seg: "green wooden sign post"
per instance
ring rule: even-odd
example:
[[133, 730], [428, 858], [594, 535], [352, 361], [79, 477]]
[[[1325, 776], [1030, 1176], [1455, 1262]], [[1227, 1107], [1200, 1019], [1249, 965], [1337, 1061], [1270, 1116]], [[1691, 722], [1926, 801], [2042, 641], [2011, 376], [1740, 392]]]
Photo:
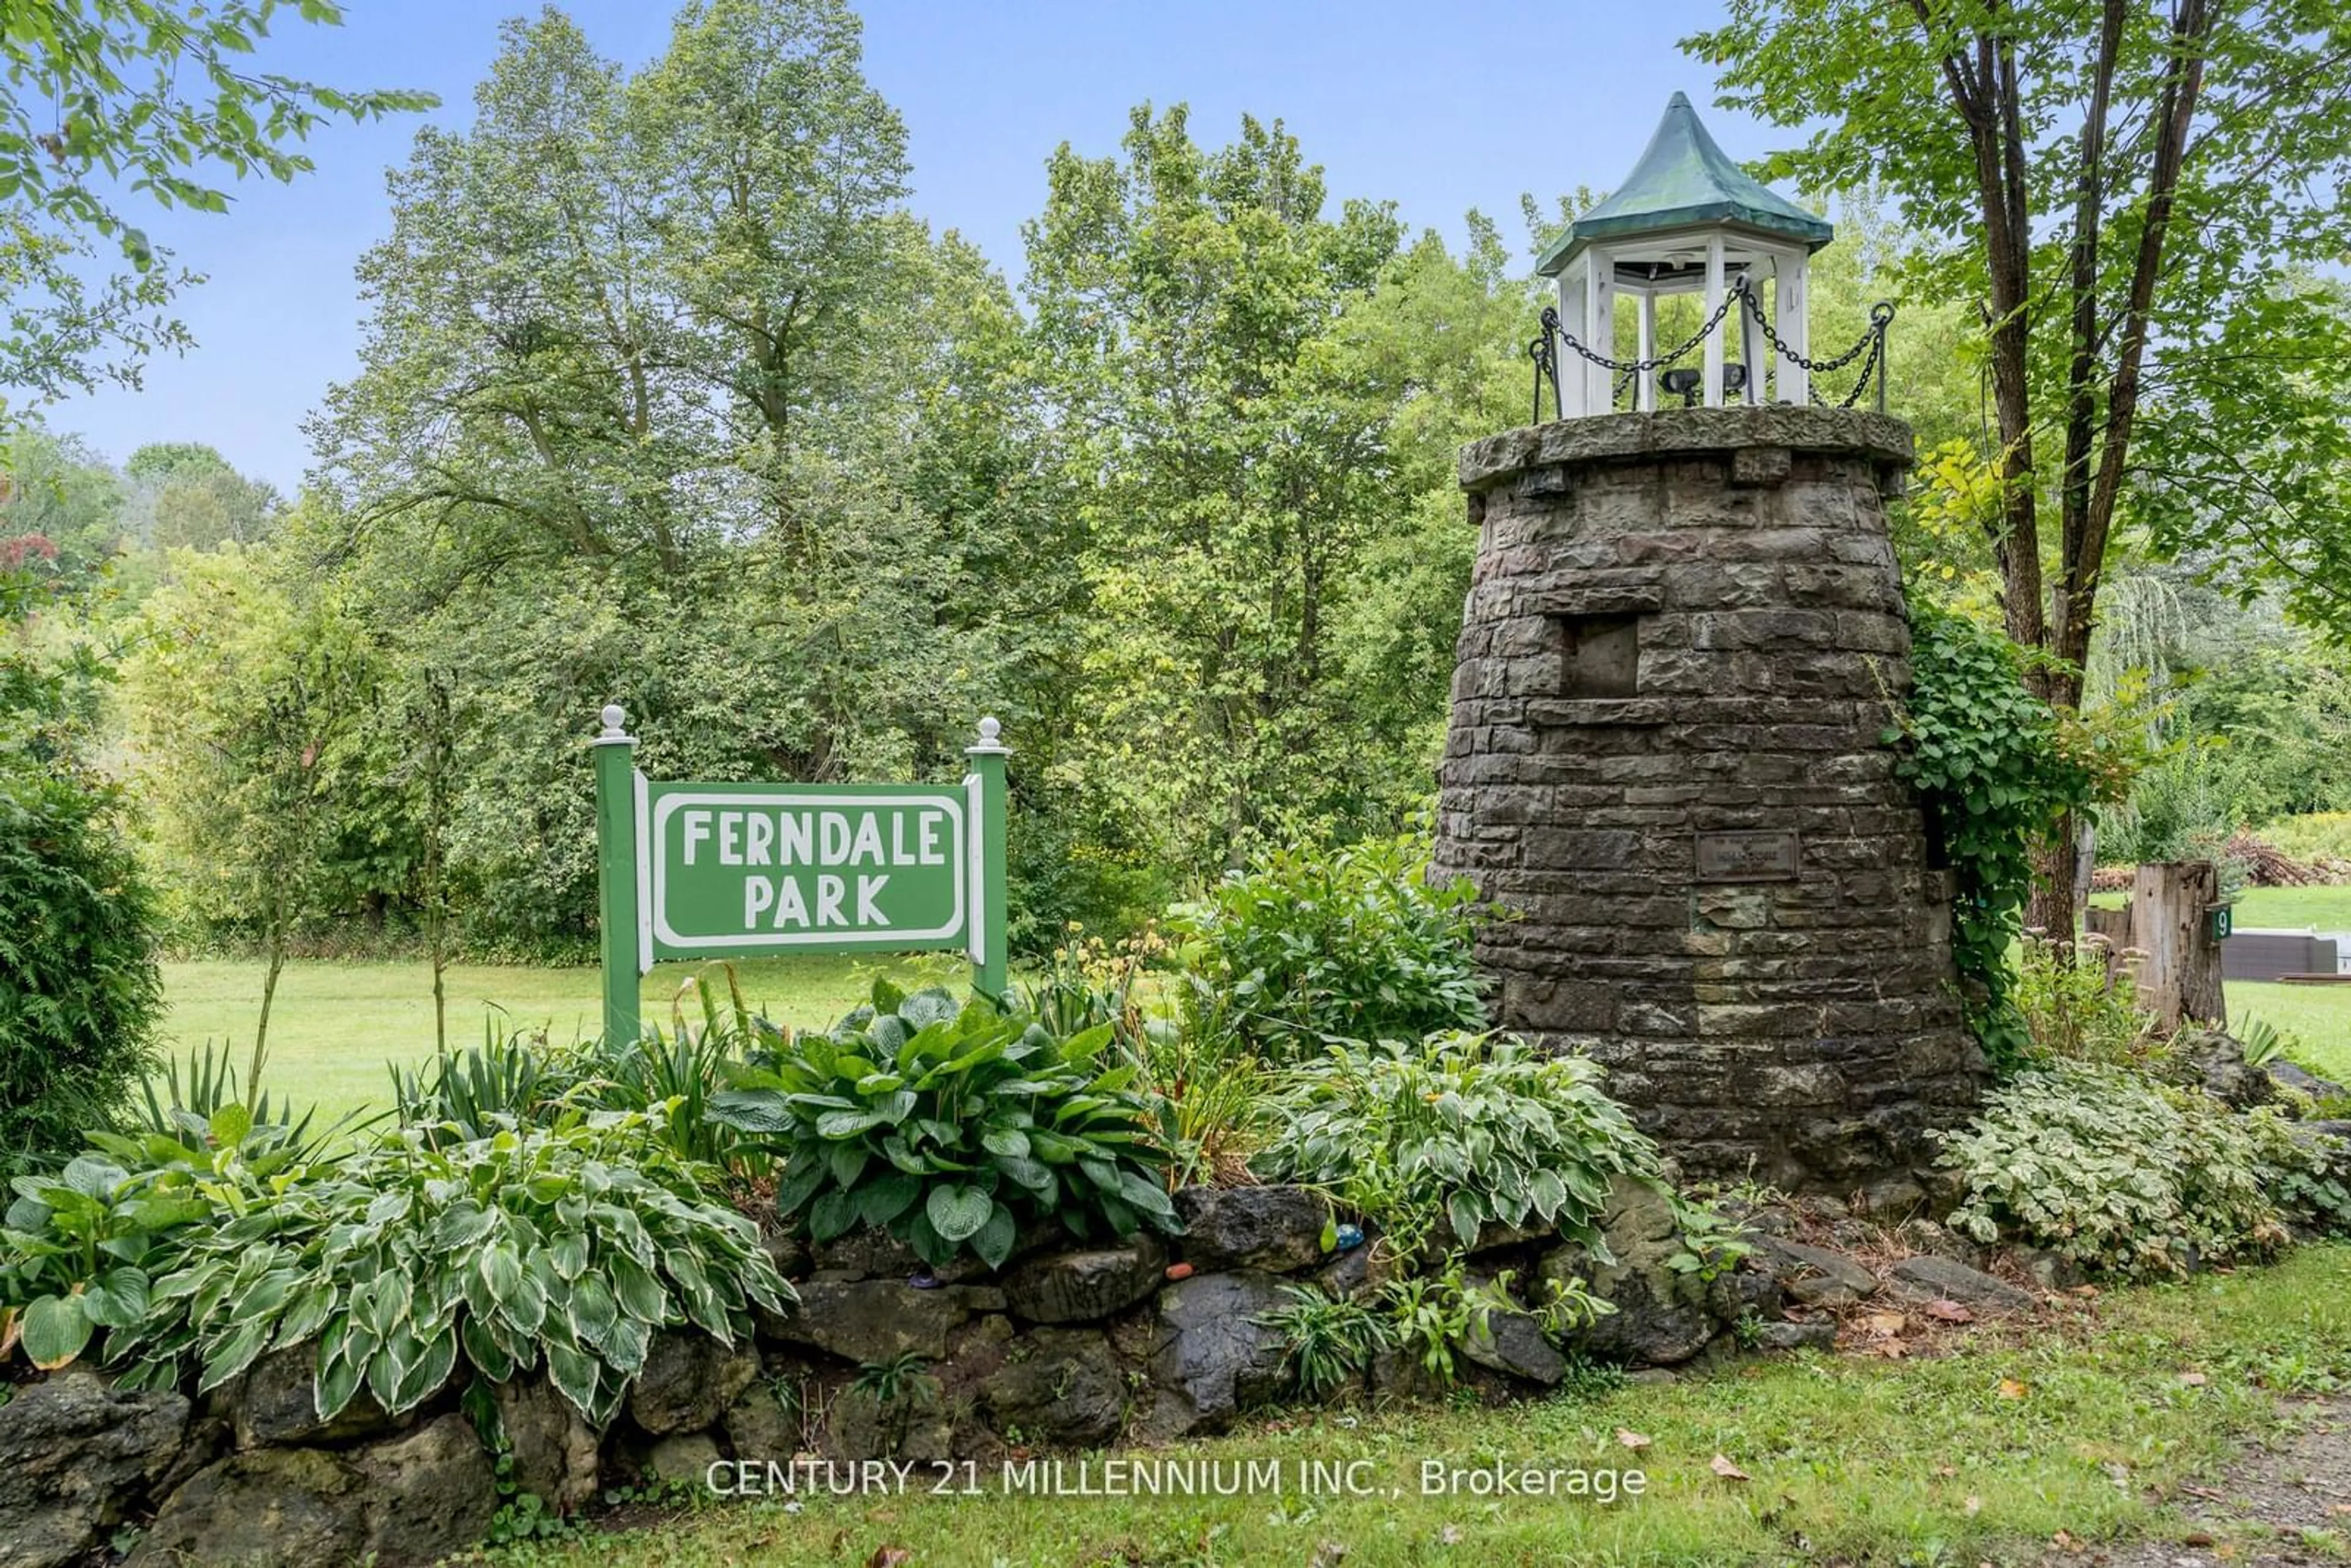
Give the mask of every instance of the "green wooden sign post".
[[975, 988], [993, 998], [1006, 994], [1006, 748], [997, 719], [982, 718], [961, 786], [695, 783], [650, 781], [632, 766], [636, 743], [618, 706], [610, 706], [595, 741], [601, 954], [606, 1037], [633, 1039], [642, 1031], [638, 981], [655, 961], [793, 953], [962, 949], [972, 958]]

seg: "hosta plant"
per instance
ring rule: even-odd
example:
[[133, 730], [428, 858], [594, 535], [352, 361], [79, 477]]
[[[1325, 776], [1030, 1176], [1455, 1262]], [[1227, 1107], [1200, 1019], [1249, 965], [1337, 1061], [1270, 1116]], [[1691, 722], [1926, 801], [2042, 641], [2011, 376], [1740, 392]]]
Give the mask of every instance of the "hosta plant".
[[777, 1208], [821, 1243], [862, 1224], [888, 1229], [936, 1268], [967, 1250], [993, 1269], [1008, 1259], [1023, 1225], [1050, 1218], [1079, 1236], [1177, 1228], [1165, 1187], [1165, 1159], [1149, 1140], [1146, 1103], [1132, 1089], [1135, 1067], [1101, 1065], [1113, 1029], [1106, 1023], [1063, 1039], [1023, 1013], [1006, 1013], [982, 998], [960, 1007], [940, 988], [904, 995], [883, 981], [872, 1006], [856, 1010], [828, 1034], [802, 1034], [770, 1052], [768, 1067], [746, 1072], [738, 1088], [714, 1097], [709, 1114], [766, 1145], [782, 1158]]
[[0, 1361], [17, 1349], [37, 1366], [52, 1371], [81, 1357], [99, 1334], [132, 1327], [148, 1309], [154, 1270], [171, 1258], [174, 1234], [216, 1217], [214, 1194], [224, 1180], [277, 1181], [314, 1156], [319, 1146], [308, 1133], [308, 1117], [291, 1126], [274, 1121], [259, 1124], [243, 1103], [207, 1101], [209, 1114], [188, 1110], [175, 1099], [172, 1110], [143, 1135], [90, 1133], [91, 1148], [55, 1174], [18, 1176], [0, 1231]]
[[147, 1309], [133, 1326], [115, 1330], [107, 1350], [131, 1386], [174, 1386], [193, 1374], [199, 1394], [228, 1382], [269, 1350], [314, 1343], [318, 1413], [331, 1418], [364, 1388], [390, 1413], [409, 1410], [442, 1388], [461, 1361], [494, 1382], [544, 1365], [551, 1383], [594, 1425], [609, 1421], [662, 1327], [684, 1324], [731, 1344], [754, 1303], [778, 1311], [790, 1297], [747, 1218], [705, 1198], [696, 1169], [671, 1154], [654, 1113], [569, 1112], [547, 1129], [505, 1129], [483, 1139], [438, 1145], [413, 1128], [292, 1181], [223, 1180], [208, 1189], [220, 1204], [216, 1222], [175, 1232], [167, 1266], [153, 1270]]
[[1465, 1243], [1488, 1222], [1520, 1227], [1533, 1218], [1572, 1239], [1597, 1244], [1596, 1220], [1618, 1174], [1658, 1180], [1656, 1148], [1602, 1090], [1600, 1069], [1583, 1057], [1541, 1055], [1507, 1035], [1453, 1034], [1417, 1042], [1348, 1042], [1293, 1069], [1278, 1106], [1281, 1124], [1256, 1165], [1267, 1178], [1323, 1186], [1343, 1205], [1376, 1220], [1401, 1247], [1413, 1248], [1430, 1236], [1440, 1215]]

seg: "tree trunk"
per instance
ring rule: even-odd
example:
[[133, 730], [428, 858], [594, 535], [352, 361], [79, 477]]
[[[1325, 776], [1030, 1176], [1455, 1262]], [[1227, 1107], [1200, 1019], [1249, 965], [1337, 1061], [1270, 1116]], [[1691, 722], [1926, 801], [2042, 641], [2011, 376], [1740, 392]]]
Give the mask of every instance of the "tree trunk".
[[2027, 928], [2043, 931], [2052, 943], [2071, 943], [2074, 938], [2080, 911], [2075, 894], [2075, 818], [2069, 812], [2047, 838], [2032, 847], [2034, 880], [2028, 901], [2024, 923]]
[[258, 1081], [266, 1058], [266, 1034], [275, 995], [286, 957], [286, 932], [282, 923], [273, 918], [266, 940], [266, 965], [264, 988], [253, 1051], [244, 1092], [247, 1103], [258, 1103]]
[[2187, 1021], [2225, 1026], [2220, 942], [2213, 935], [2212, 911], [2220, 900], [2217, 867], [2208, 861], [2140, 865], [2137, 873], [2131, 914], [2132, 944], [2147, 954], [2139, 972], [2139, 1000], [2156, 1014], [2159, 1030], [2168, 1035]]

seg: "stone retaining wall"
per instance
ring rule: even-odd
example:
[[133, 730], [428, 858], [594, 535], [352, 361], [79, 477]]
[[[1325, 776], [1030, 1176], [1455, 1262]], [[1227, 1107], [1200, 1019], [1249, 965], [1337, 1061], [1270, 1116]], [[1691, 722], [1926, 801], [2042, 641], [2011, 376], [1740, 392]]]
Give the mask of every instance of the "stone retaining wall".
[[[866, 1459], [996, 1463], [1016, 1449], [1089, 1448], [1214, 1432], [1290, 1391], [1281, 1333], [1259, 1320], [1289, 1301], [1283, 1286], [1313, 1281], [1337, 1296], [1375, 1291], [1392, 1270], [1371, 1247], [1326, 1253], [1324, 1202], [1301, 1188], [1257, 1187], [1178, 1193], [1187, 1234], [1173, 1242], [1073, 1249], [1044, 1239], [994, 1276], [973, 1265], [946, 1270], [935, 1289], [913, 1287], [918, 1260], [889, 1238], [862, 1232], [812, 1251], [787, 1239], [770, 1243], [801, 1300], [732, 1349], [691, 1330], [663, 1333], [611, 1428], [598, 1435], [543, 1380], [521, 1379], [496, 1389], [499, 1422], [512, 1452], [510, 1488], [568, 1512], [612, 1485], [656, 1474], [698, 1485], [719, 1460]], [[17, 1387], [0, 1411], [0, 1568], [65, 1568], [133, 1526], [130, 1565], [230, 1562], [302, 1568], [371, 1555], [381, 1568], [430, 1562], [481, 1541], [501, 1500], [492, 1459], [459, 1404], [463, 1377], [409, 1417], [389, 1420], [363, 1395], [332, 1424], [316, 1420], [308, 1346], [272, 1353], [235, 1383], [200, 1401], [178, 1393], [124, 1394], [81, 1367]], [[1781, 1290], [1761, 1258], [1707, 1281], [1669, 1266], [1681, 1244], [1667, 1201], [1649, 1188], [1620, 1182], [1603, 1221], [1611, 1264], [1553, 1234], [1489, 1229], [1469, 1251], [1471, 1278], [1492, 1281], [1507, 1269], [1525, 1290], [1573, 1275], [1617, 1306], [1566, 1348], [1632, 1366], [1672, 1365], [1731, 1347], [1725, 1330], [1743, 1318], [1776, 1319]], [[1570, 1364], [1529, 1315], [1498, 1312], [1485, 1335], [1462, 1347], [1468, 1384], [1492, 1396], [1556, 1385]], [[1416, 1356], [1390, 1354], [1343, 1396], [1404, 1398], [1437, 1392]]]

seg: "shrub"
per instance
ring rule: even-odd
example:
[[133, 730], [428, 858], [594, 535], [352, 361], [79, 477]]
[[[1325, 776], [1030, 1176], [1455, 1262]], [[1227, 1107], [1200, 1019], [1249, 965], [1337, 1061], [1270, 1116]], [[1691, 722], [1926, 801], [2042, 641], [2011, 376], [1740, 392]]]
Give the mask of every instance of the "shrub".
[[152, 1061], [149, 1041], [162, 1008], [160, 976], [153, 955], [157, 912], [131, 849], [113, 822], [111, 796], [67, 769], [43, 777], [29, 760], [21, 773], [0, 734], [0, 1169], [77, 1149], [82, 1127], [105, 1124]]
[[[461, 1360], [493, 1382], [546, 1364], [550, 1381], [595, 1425], [610, 1419], [659, 1328], [686, 1323], [731, 1343], [752, 1303], [778, 1309], [790, 1298], [747, 1218], [705, 1199], [698, 1171], [666, 1149], [660, 1114], [566, 1113], [551, 1128], [514, 1130], [436, 1148], [418, 1129], [343, 1154], [303, 1161], [287, 1128], [255, 1127], [240, 1105], [217, 1110], [204, 1137], [96, 1135], [98, 1154], [76, 1160], [57, 1184], [24, 1179], [6, 1221], [0, 1305], [19, 1310], [27, 1355], [51, 1366], [78, 1355], [95, 1328], [106, 1331], [103, 1355], [132, 1387], [177, 1386], [192, 1377], [200, 1395], [238, 1375], [266, 1350], [316, 1342], [317, 1410], [329, 1419], [365, 1387], [388, 1412], [402, 1413], [439, 1390]], [[86, 1327], [76, 1343], [51, 1299], [78, 1273]]]
[[2160, 1067], [2177, 1054], [2169, 1040], [2157, 1035], [2155, 1015], [2137, 1005], [2134, 975], [2126, 967], [2107, 973], [2105, 940], [2093, 936], [2080, 945], [2052, 942], [2028, 933], [2020, 950], [2012, 995], [2030, 1043], [2023, 1055], [2037, 1065], [2062, 1061], [2076, 1061], [2143, 1070]]
[[2302, 814], [2274, 819], [2257, 829], [2257, 837], [2294, 859], [2304, 862], [2351, 862], [2351, 812], [2335, 811]]
[[1297, 847], [1272, 852], [1246, 873], [1231, 876], [1178, 915], [1187, 959], [1202, 988], [1195, 1022], [1209, 1015], [1269, 1061], [1292, 1061], [1341, 1040], [1419, 1039], [1434, 1030], [1481, 1029], [1486, 1021], [1472, 954], [1476, 896], [1465, 878], [1442, 886], [1428, 885], [1426, 847], [1412, 837], [1364, 842], [1329, 854]]
[[1955, 874], [1953, 947], [1970, 1023], [1996, 1067], [2010, 1071], [2029, 1054], [2030, 1042], [2014, 1004], [2008, 956], [2032, 883], [2032, 854], [2068, 812], [2118, 795], [2128, 776], [2129, 761], [2119, 735], [2092, 732], [2061, 716], [2023, 685], [2025, 653], [2000, 633], [1916, 595], [1909, 601], [1914, 690], [1882, 741], [1902, 748], [1896, 772], [1919, 789], [1932, 839]]
[[1342, 1203], [1380, 1223], [1399, 1248], [1414, 1249], [1431, 1235], [1440, 1216], [1466, 1245], [1487, 1221], [1517, 1227], [1535, 1216], [1572, 1239], [1597, 1241], [1595, 1220], [1618, 1174], [1657, 1179], [1657, 1151], [1601, 1088], [1601, 1069], [1580, 1056], [1540, 1056], [1511, 1036], [1458, 1034], [1411, 1044], [1349, 1042], [1292, 1070], [1279, 1105], [1280, 1131], [1257, 1165], [1267, 1177], [1326, 1187]]
[[709, 1114], [782, 1156], [777, 1208], [821, 1243], [862, 1224], [886, 1228], [938, 1268], [967, 1248], [992, 1269], [1008, 1260], [1023, 1223], [1052, 1218], [1081, 1238], [1102, 1228], [1126, 1237], [1146, 1224], [1172, 1233], [1176, 1224], [1165, 1187], [1165, 1160], [1149, 1143], [1148, 1106], [1130, 1087], [1137, 1073], [1132, 1063], [1103, 1071], [1096, 1061], [1113, 1035], [1109, 1023], [1061, 1039], [1025, 1014], [1003, 1012], [983, 998], [960, 1008], [941, 988], [904, 995], [886, 981], [876, 984], [872, 1005], [854, 1011], [828, 1035], [804, 1034], [773, 1051], [768, 1068], [747, 1071], [738, 1088], [714, 1097]]
[[2020, 1240], [2053, 1250], [2099, 1271], [2126, 1276], [2183, 1272], [2195, 1259], [2210, 1260], [2263, 1251], [2286, 1239], [2288, 1220], [2338, 1228], [2351, 1205], [2328, 1171], [2328, 1150], [2299, 1142], [2290, 1126], [2267, 1109], [2235, 1114], [2198, 1092], [2173, 1089], [2119, 1068], [2070, 1061], [2021, 1073], [1990, 1097], [1983, 1113], [1966, 1131], [1947, 1134], [1944, 1162], [1966, 1182], [1966, 1197], [1951, 1218], [1952, 1226], [1980, 1241]]

